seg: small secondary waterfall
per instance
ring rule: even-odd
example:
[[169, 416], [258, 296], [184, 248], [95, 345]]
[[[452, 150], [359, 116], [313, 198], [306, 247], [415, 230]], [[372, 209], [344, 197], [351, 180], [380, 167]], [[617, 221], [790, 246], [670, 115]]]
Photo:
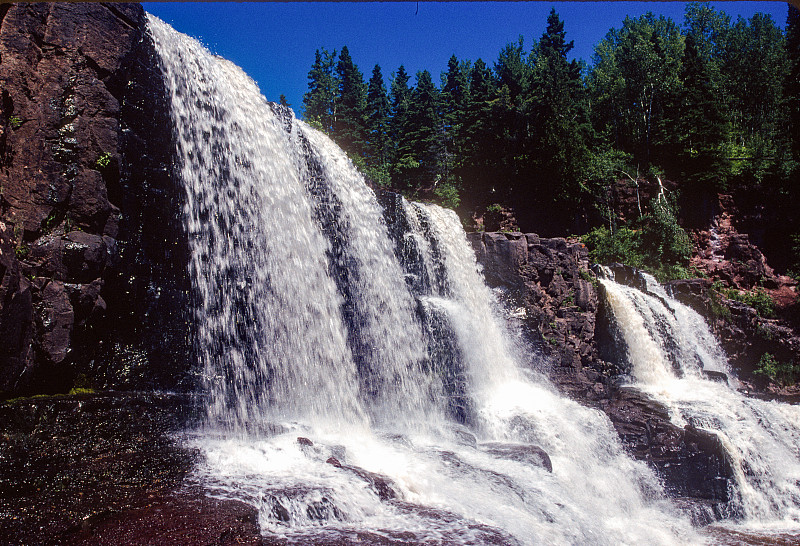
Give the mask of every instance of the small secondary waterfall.
[[171, 97], [181, 178], [186, 188], [186, 218], [192, 250], [191, 272], [196, 293], [197, 337], [209, 397], [207, 425], [193, 436], [204, 457], [193, 477], [219, 497], [241, 499], [257, 507], [263, 534], [295, 543], [528, 544], [680, 544], [700, 542], [688, 522], [670, 505], [651, 469], [626, 455], [606, 415], [561, 397], [543, 378], [520, 367], [491, 291], [484, 284], [473, 253], [455, 214], [434, 205], [411, 204], [397, 197], [394, 221], [387, 220], [374, 194], [345, 155], [327, 137], [294, 119], [290, 111], [267, 102], [251, 79], [231, 63], [210, 54], [196, 42], [150, 16], [149, 23]]
[[729, 456], [736, 485], [729, 508], [734, 517], [740, 518], [742, 526], [762, 530], [796, 530], [800, 519], [800, 407], [773, 401], [764, 401], [746, 397], [729, 384], [736, 382], [732, 377], [726, 382], [705, 378], [706, 371], [730, 373], [725, 356], [702, 317], [695, 311], [671, 297], [650, 275], [642, 274], [646, 287], [646, 292], [614, 282], [612, 273], [608, 272], [602, 282], [618, 328], [625, 341], [630, 362], [632, 384], [664, 404], [670, 411], [672, 421], [678, 426], [690, 425], [716, 434]]

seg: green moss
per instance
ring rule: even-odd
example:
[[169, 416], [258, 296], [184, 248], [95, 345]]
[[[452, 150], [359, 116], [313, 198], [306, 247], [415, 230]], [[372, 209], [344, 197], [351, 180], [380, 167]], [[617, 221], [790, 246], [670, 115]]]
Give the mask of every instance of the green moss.
[[9, 122], [14, 130], [22, 125], [22, 119], [18, 116], [13, 115], [9, 118]]
[[96, 392], [94, 389], [85, 387], [73, 387], [68, 393], [68, 395], [90, 394], [94, 394]]

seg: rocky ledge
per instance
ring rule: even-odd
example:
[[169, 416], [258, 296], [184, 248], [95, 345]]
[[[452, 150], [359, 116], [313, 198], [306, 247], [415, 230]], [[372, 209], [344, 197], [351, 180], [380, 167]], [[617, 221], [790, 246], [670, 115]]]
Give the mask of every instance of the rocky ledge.
[[618, 380], [625, 373], [620, 364], [624, 360], [617, 357], [605, 306], [599, 294], [596, 276], [589, 268], [588, 250], [580, 241], [560, 238], [543, 238], [534, 234], [473, 232], [468, 235], [488, 284], [503, 291], [507, 307], [513, 309], [512, 319], [522, 322], [523, 329], [531, 333], [530, 342], [547, 356], [547, 364], [532, 362], [534, 366], [542, 367], [559, 390], [579, 402], [603, 410], [609, 417], [627, 450], [637, 458], [647, 461], [661, 476], [670, 494], [681, 502], [697, 523], [706, 523], [721, 516], [724, 504], [728, 501], [728, 481], [733, 476], [723, 449], [713, 438], [696, 429], [677, 427], [671, 423], [666, 408], [636, 390], [621, 387]]
[[261, 544], [255, 508], [241, 503], [208, 498], [201, 489], [185, 487], [184, 479], [196, 461], [198, 454], [184, 445], [179, 434], [196, 421], [197, 402], [190, 396], [146, 393], [105, 393], [17, 399], [0, 405], [0, 544], [95, 544], [122, 545], [163, 543], [178, 544]]

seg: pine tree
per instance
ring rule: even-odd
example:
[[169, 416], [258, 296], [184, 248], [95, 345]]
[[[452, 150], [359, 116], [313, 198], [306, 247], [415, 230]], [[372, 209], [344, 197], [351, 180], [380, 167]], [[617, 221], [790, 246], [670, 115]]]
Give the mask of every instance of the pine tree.
[[416, 167], [407, 169], [405, 176], [414, 190], [430, 186], [436, 181], [437, 175], [442, 177], [441, 160], [443, 126], [440, 113], [440, 95], [432, 80], [430, 72], [424, 70], [416, 74], [417, 83], [412, 93], [408, 116], [408, 122], [406, 130], [409, 141], [409, 150]]
[[390, 134], [389, 136], [390, 105], [380, 66], [376, 63], [368, 87], [366, 110], [367, 126], [367, 138], [365, 153], [368, 164], [373, 167], [382, 167], [388, 162], [389, 156]]
[[675, 155], [679, 161], [676, 170], [687, 183], [686, 194], [721, 191], [725, 188], [730, 172], [730, 162], [727, 157], [727, 148], [730, 138], [730, 116], [724, 94], [723, 77], [721, 70], [722, 49], [730, 22], [730, 18], [707, 5], [694, 3], [687, 5], [684, 25], [686, 29], [684, 58], [682, 64], [682, 84], [676, 112], [670, 117], [674, 120], [672, 129], [678, 137], [678, 148]]
[[442, 110], [442, 119], [446, 135], [445, 143], [448, 154], [452, 157], [452, 161], [447, 170], [457, 169], [463, 161], [463, 146], [464, 142], [463, 133], [464, 120], [468, 97], [468, 80], [469, 62], [459, 62], [454, 54], [448, 61], [448, 70], [443, 76], [443, 83], [441, 92]]
[[729, 118], [724, 108], [724, 101], [720, 100], [720, 76], [711, 58], [711, 51], [691, 33], [686, 38], [686, 47], [683, 64], [683, 85], [680, 115], [673, 128], [681, 137], [681, 151], [679, 155], [685, 179], [689, 185], [688, 190], [693, 193], [709, 191], [716, 192], [724, 189], [730, 172], [730, 163], [726, 156], [725, 146], [730, 136], [730, 127]]
[[347, 152], [357, 154], [363, 154], [366, 134], [366, 119], [365, 115], [366, 101], [366, 87], [362, 74], [352, 60], [348, 49], [345, 45], [341, 50], [336, 68], [339, 95], [337, 113], [334, 123], [334, 137], [337, 143]]
[[498, 181], [495, 171], [493, 157], [496, 152], [493, 120], [491, 116], [493, 98], [495, 94], [492, 74], [482, 59], [478, 59], [473, 65], [469, 77], [469, 85], [464, 116], [463, 139], [463, 162], [459, 169], [459, 173], [465, 192], [465, 205], [470, 208], [480, 208], [498, 200], [495, 185]]
[[309, 72], [309, 90], [304, 96], [303, 101], [305, 108], [304, 118], [308, 121], [319, 124], [322, 129], [328, 133], [332, 132], [336, 114], [336, 102], [338, 91], [338, 83], [334, 71], [334, 67], [336, 60], [336, 51], [330, 52], [324, 49], [315, 51], [315, 60]]
[[[542, 218], [553, 225], [562, 225], [563, 220], [568, 220], [583, 197], [580, 185], [583, 169], [588, 160], [588, 130], [580, 63], [576, 61], [567, 61], [567, 55], [573, 46], [573, 42], [567, 42], [563, 24], [554, 9], [550, 12], [546, 30], [532, 52], [533, 67], [531, 72], [529, 114], [532, 128], [527, 146], [527, 155], [530, 159], [522, 184], [516, 189], [517, 203], [529, 205], [526, 211], [530, 218]], [[553, 211], [553, 203], [561, 206], [557, 218], [548, 218], [548, 211]]]
[[785, 87], [785, 91], [789, 108], [790, 134], [792, 149], [795, 160], [800, 161], [800, 10], [789, 3], [786, 27], [786, 48], [789, 64], [789, 70]]
[[411, 90], [408, 85], [409, 76], [401, 64], [391, 82], [389, 97], [391, 109], [390, 130], [391, 144], [391, 156], [392, 170], [397, 182], [402, 185], [407, 170], [418, 166], [415, 162], [408, 131], [409, 121], [409, 111], [411, 100]]

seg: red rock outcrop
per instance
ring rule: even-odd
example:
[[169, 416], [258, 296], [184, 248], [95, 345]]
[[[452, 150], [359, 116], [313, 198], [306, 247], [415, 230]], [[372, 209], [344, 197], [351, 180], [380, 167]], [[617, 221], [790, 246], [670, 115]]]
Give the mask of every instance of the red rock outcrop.
[[161, 74], [151, 41], [145, 31], [147, 18], [141, 6], [133, 4], [69, 3], [1, 4], [0, 8], [0, 213], [1, 283], [0, 288], [0, 340], [9, 350], [0, 356], [0, 397], [67, 390], [83, 375], [97, 387], [176, 388], [185, 380], [190, 359], [186, 277], [187, 247], [180, 216], [182, 192], [177, 190], [171, 169], [172, 131]]

